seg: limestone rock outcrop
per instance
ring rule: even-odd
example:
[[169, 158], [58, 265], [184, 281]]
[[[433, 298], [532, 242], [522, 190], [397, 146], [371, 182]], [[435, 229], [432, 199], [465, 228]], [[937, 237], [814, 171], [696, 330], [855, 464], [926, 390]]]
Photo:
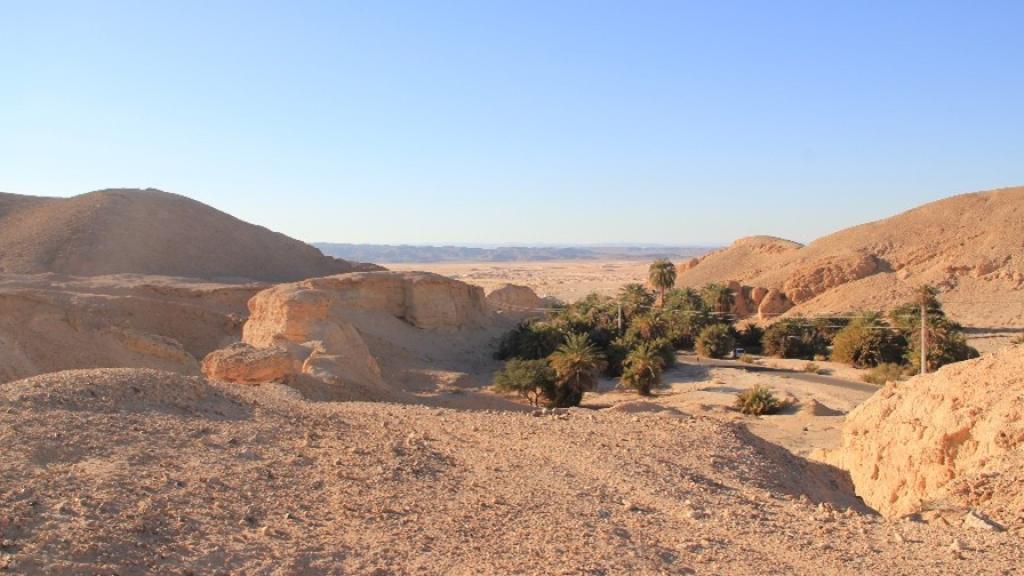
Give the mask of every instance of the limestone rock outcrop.
[[728, 288], [733, 295], [733, 302], [730, 313], [739, 318], [745, 318], [751, 314], [750, 288], [742, 285], [737, 281], [729, 281]]
[[1024, 347], [1017, 346], [978, 359], [949, 365], [935, 373], [888, 385], [847, 415], [840, 448], [825, 456], [831, 463], [849, 471], [859, 496], [885, 516], [900, 516], [928, 510], [955, 507], [977, 509], [1004, 525], [1021, 526], [1024, 521], [1024, 430]]
[[761, 320], [769, 320], [780, 314], [784, 313], [792, 308], [793, 304], [786, 295], [781, 290], [770, 289], [765, 293], [758, 306], [758, 315]]
[[[405, 377], [407, 366], [395, 367], [403, 362], [427, 364], [451, 351], [460, 331], [489, 327], [491, 318], [482, 289], [435, 274], [416, 272], [366, 272], [311, 279], [272, 287], [255, 295], [249, 302], [250, 317], [243, 328], [241, 344], [210, 354], [203, 365], [209, 377], [238, 382], [280, 381], [293, 382], [314, 380], [329, 387], [345, 398], [375, 400], [393, 398], [394, 388], [385, 382], [385, 372], [389, 369], [396, 380]], [[436, 371], [440, 377], [448, 377], [442, 371]]]
[[783, 289], [788, 299], [797, 304], [805, 302], [835, 287], [864, 278], [880, 271], [880, 261], [873, 255], [853, 254], [844, 256], [829, 257], [815, 262], [794, 272], [784, 284]]
[[106, 276], [83, 278], [52, 275], [9, 275], [0, 277], [0, 382], [61, 370], [106, 367], [150, 368], [192, 374], [200, 373], [199, 358], [239, 338], [248, 299], [262, 287], [254, 284], [226, 285], [151, 276]]

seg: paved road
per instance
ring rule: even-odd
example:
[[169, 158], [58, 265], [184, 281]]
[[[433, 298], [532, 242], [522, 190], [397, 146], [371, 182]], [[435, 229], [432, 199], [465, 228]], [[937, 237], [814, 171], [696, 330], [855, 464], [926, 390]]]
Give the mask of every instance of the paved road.
[[791, 379], [816, 384], [834, 386], [861, 392], [873, 393], [878, 390], [878, 386], [837, 377], [807, 373], [794, 370], [745, 363], [735, 360], [724, 360], [703, 358], [693, 355], [687, 354], [678, 356], [678, 364], [684, 365], [741, 369], [753, 372], [761, 372], [782, 374]]

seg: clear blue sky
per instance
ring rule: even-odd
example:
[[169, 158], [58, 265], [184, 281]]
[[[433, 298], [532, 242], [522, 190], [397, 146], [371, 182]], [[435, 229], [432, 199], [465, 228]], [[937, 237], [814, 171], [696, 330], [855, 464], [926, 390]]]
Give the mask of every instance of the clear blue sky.
[[1024, 2], [773, 1], [729, 2], [464, 1], [352, 2], [61, 2], [0, 0], [0, 191], [66, 196], [106, 187], [156, 187], [190, 196], [236, 215], [308, 241], [441, 243], [588, 243], [619, 242], [724, 243], [744, 234], [767, 233], [804, 241], [845, 226], [874, 219], [950, 194], [1024, 183]]

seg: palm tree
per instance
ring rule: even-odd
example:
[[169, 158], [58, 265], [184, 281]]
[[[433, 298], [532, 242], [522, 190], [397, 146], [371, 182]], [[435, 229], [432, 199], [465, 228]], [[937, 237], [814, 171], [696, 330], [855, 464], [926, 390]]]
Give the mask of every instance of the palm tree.
[[734, 303], [735, 299], [734, 295], [727, 285], [712, 283], [705, 286], [702, 291], [702, 296], [707, 306], [719, 314], [726, 314], [730, 312]]
[[627, 283], [620, 288], [618, 299], [623, 313], [627, 319], [631, 319], [635, 314], [641, 313], [653, 304], [653, 297], [649, 291], [640, 283]]
[[675, 265], [667, 259], [657, 259], [650, 265], [648, 277], [649, 283], [655, 288], [659, 290], [660, 302], [664, 307], [665, 295], [666, 290], [671, 289], [675, 284], [677, 276], [677, 271]]
[[650, 343], [646, 342], [641, 344], [631, 351], [623, 363], [625, 368], [621, 379], [624, 384], [637, 390], [640, 395], [647, 396], [651, 394], [651, 390], [660, 384], [664, 361], [657, 348]]
[[549, 363], [555, 371], [558, 381], [554, 402], [556, 406], [573, 406], [579, 404], [585, 391], [593, 389], [596, 385], [599, 372], [605, 368], [605, 359], [597, 347], [592, 344], [586, 334], [576, 333], [568, 336], [563, 344], [556, 349], [549, 357]]

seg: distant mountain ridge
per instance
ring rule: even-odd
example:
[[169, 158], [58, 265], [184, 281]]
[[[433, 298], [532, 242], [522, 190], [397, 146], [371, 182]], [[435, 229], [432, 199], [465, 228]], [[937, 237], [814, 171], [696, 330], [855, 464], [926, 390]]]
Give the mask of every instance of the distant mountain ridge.
[[0, 273], [17, 274], [58, 273], [76, 276], [92, 276], [127, 273], [223, 280], [291, 281], [353, 271], [379, 269], [375, 266], [354, 263], [326, 256], [314, 247], [282, 234], [246, 222], [187, 197], [153, 189], [107, 189], [65, 198], [40, 197], [0, 193]]
[[327, 255], [352, 260], [385, 263], [427, 263], [467, 261], [496, 262], [613, 259], [628, 260], [667, 258], [675, 260], [698, 257], [711, 251], [715, 247], [691, 246], [561, 246], [544, 247], [514, 246], [489, 248], [458, 246], [397, 245], [332, 243], [314, 243], [314, 245]]

